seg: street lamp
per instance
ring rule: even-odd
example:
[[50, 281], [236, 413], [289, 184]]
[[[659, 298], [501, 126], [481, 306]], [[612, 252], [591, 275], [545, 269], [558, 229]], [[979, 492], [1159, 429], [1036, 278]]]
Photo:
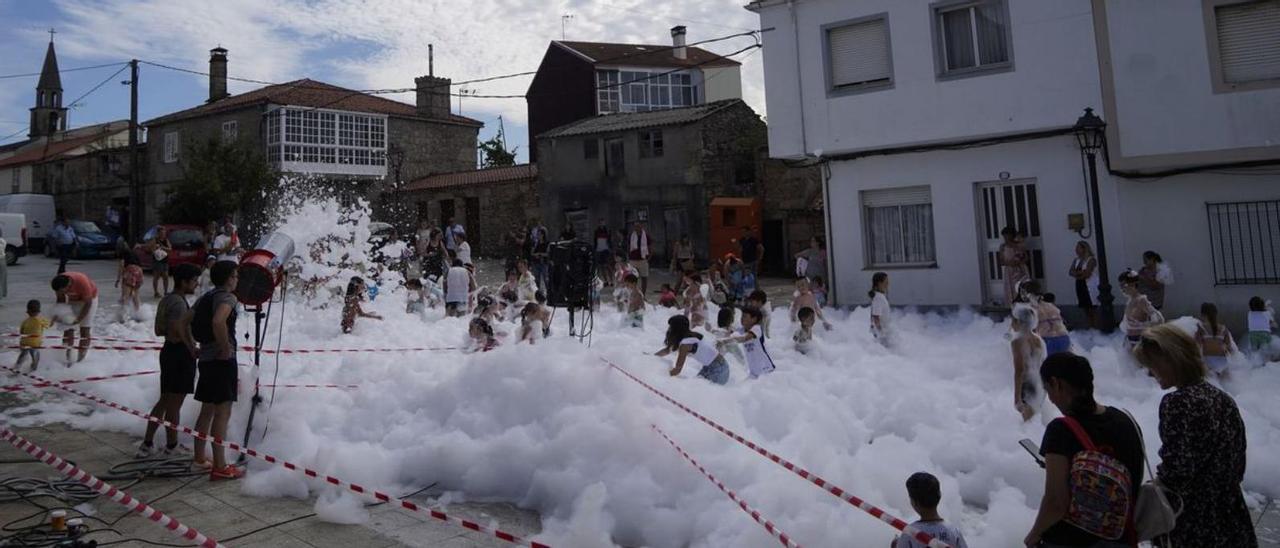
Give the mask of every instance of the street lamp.
[[1113, 304], [1114, 298], [1111, 292], [1110, 276], [1108, 271], [1102, 214], [1098, 187], [1097, 164], [1097, 155], [1105, 144], [1105, 131], [1106, 123], [1094, 113], [1092, 108], [1085, 108], [1084, 113], [1074, 125], [1073, 130], [1082, 154], [1087, 160], [1094, 226], [1098, 273], [1100, 281], [1098, 298], [1100, 307], [1100, 328], [1105, 334], [1114, 331], [1115, 318]]

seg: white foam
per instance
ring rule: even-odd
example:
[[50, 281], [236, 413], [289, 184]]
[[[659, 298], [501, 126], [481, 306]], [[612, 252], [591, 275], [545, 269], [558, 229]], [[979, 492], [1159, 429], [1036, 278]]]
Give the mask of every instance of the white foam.
[[[251, 445], [268, 453], [362, 485], [400, 495], [433, 483], [474, 500], [506, 500], [541, 512], [545, 533], [538, 538], [554, 545], [773, 546], [775, 541], [650, 430], [655, 422], [722, 481], [800, 542], [810, 546], [886, 545], [893, 529], [703, 425], [601, 363], [604, 356], [727, 427], [908, 521], [914, 519], [902, 484], [911, 472], [930, 471], [943, 481], [942, 515], [961, 526], [972, 546], [1014, 546], [1028, 531], [1042, 493], [1043, 473], [1016, 442], [1025, 437], [1040, 441], [1043, 422], [1023, 423], [1013, 405], [1007, 326], [970, 314], [895, 314], [896, 350], [885, 350], [871, 338], [867, 310], [827, 314], [835, 329], [815, 332], [814, 350], [806, 357], [793, 350], [786, 314], [775, 314], [769, 345], [778, 371], [753, 382], [736, 362], [728, 386], [666, 374], [672, 362], [647, 355], [660, 346], [669, 310], [650, 310], [643, 329], [619, 329], [622, 317], [608, 306], [597, 315], [591, 348], [565, 337], [568, 319], [557, 313], [552, 339], [475, 354], [448, 352], [280, 355], [278, 383], [360, 383], [359, 390], [279, 389], [269, 410], [260, 408]], [[268, 347], [283, 319], [286, 348], [454, 346], [465, 337], [466, 320], [427, 313], [428, 320], [404, 314], [405, 294], [386, 281], [380, 297], [366, 307], [387, 317], [385, 322], [358, 320], [353, 335], [341, 335], [338, 301], [305, 303], [297, 293], [273, 312]], [[1237, 398], [1247, 427], [1249, 448], [1244, 488], [1255, 495], [1280, 498], [1280, 366], [1238, 368], [1227, 387]], [[1148, 451], [1158, 463], [1157, 408], [1163, 392], [1121, 352], [1118, 339], [1083, 335], [1075, 339], [1095, 367], [1099, 401], [1132, 410], [1147, 434]], [[19, 427], [65, 420], [83, 428], [141, 433], [145, 423], [121, 412], [88, 406], [76, 398], [32, 391], [0, 416]], [[363, 509], [299, 474], [254, 464], [242, 488], [255, 496], [300, 496], [322, 492], [317, 508], [331, 521], [360, 522]], [[305, 203], [281, 228], [298, 242], [300, 253], [335, 230], [339, 216], [353, 216], [330, 200]], [[367, 216], [356, 211], [357, 224], [341, 228], [347, 245], [323, 251], [323, 261], [304, 263], [303, 272], [337, 277], [336, 286], [360, 269], [338, 264], [367, 256]], [[76, 367], [40, 369], [56, 380], [152, 368], [154, 355], [96, 352]], [[154, 402], [158, 378], [146, 376], [81, 385], [81, 389], [144, 411]], [[234, 411], [230, 439], [243, 437], [253, 369], [241, 368], [242, 392]], [[149, 324], [114, 325], [99, 329], [105, 336], [149, 337]], [[275, 358], [267, 355], [260, 371], [265, 383], [274, 380]], [[187, 401], [184, 423], [196, 417], [197, 404]], [[238, 331], [250, 332], [250, 318], [242, 315]], [[269, 420], [268, 437], [257, 439]]]

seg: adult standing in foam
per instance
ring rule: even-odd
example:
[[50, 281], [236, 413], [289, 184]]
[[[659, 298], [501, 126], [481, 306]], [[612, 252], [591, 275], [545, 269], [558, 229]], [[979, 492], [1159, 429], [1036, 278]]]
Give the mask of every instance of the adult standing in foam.
[[1162, 485], [1179, 494], [1183, 505], [1175, 527], [1166, 538], [1157, 539], [1156, 546], [1257, 548], [1258, 544], [1253, 524], [1240, 487], [1246, 468], [1246, 431], [1238, 406], [1231, 396], [1206, 381], [1207, 370], [1194, 339], [1175, 325], [1161, 325], [1145, 330], [1134, 352], [1138, 361], [1150, 371], [1162, 389], [1175, 389], [1162, 398], [1159, 408], [1160, 461], [1156, 474]]
[[[72, 346], [76, 327], [80, 329], [79, 354], [76, 361], [82, 361], [86, 356], [91, 340], [91, 332], [98, 303], [98, 288], [88, 276], [80, 272], [68, 271], [54, 277], [50, 285], [56, 296], [56, 302], [70, 304], [76, 319], [64, 331], [64, 345], [68, 347]], [[69, 348], [67, 352], [69, 357], [71, 352]]]
[[457, 248], [458, 243], [455, 238], [458, 234], [464, 232], [464, 228], [460, 224], [456, 223], [452, 216], [446, 219], [443, 229], [444, 244], [451, 257], [456, 256]]
[[647, 294], [647, 281], [650, 274], [649, 263], [653, 241], [647, 232], [643, 222], [637, 221], [628, 237], [628, 260], [631, 265], [637, 271], [640, 282], [640, 289], [642, 293]]
[[1075, 251], [1076, 257], [1073, 261], [1069, 271], [1070, 276], [1075, 279], [1075, 291], [1079, 308], [1085, 313], [1088, 327], [1095, 330], [1097, 326], [1097, 310], [1099, 286], [1099, 276], [1096, 268], [1097, 262], [1090, 245], [1087, 241], [1081, 240], [1076, 244]]
[[705, 340], [702, 334], [691, 330], [689, 318], [683, 315], [674, 315], [668, 321], [668, 328], [662, 349], [655, 353], [656, 356], [666, 356], [673, 352], [678, 352], [674, 368], [669, 371], [671, 376], [679, 376], [683, 369], [686, 359], [690, 356], [703, 365], [696, 375], [719, 385], [726, 384], [729, 378], [729, 366], [718, 350], [714, 341]]
[[238, 240], [234, 233], [235, 227], [230, 222], [222, 225], [218, 228], [219, 234], [213, 238], [210, 253], [216, 256], [218, 261], [238, 262], [239, 258], [238, 247]]
[[[1048, 423], [1042, 440], [1040, 452], [1045, 461], [1045, 483], [1044, 494], [1033, 526], [1024, 541], [1027, 547], [1052, 548], [1074, 546], [1101, 548], [1117, 548], [1137, 546], [1137, 539], [1132, 520], [1119, 517], [1119, 521], [1125, 524], [1118, 540], [1105, 539], [1078, 526], [1068, 515], [1073, 492], [1093, 493], [1089, 485], [1074, 484], [1073, 460], [1086, 450], [1086, 441], [1111, 458], [1118, 460], [1129, 480], [1128, 507], [1126, 514], [1131, 516], [1139, 487], [1142, 483], [1144, 455], [1141, 434], [1133, 420], [1122, 410], [1099, 404], [1094, 398], [1094, 378], [1090, 363], [1083, 357], [1070, 353], [1060, 353], [1047, 357], [1039, 369], [1039, 375], [1049, 399], [1065, 415]], [[1179, 544], [1179, 546], [1228, 546], [1224, 544]], [[1106, 500], [1091, 500], [1096, 504]]]
[[157, 230], [156, 236], [148, 247], [149, 251], [153, 256], [152, 276], [153, 294], [156, 298], [169, 293], [170, 285], [170, 271], [168, 259], [173, 249], [165, 227], [161, 226]]
[[[181, 408], [187, 395], [195, 392], [195, 380], [197, 369], [197, 345], [190, 331], [191, 317], [187, 296], [194, 294], [201, 272], [201, 268], [184, 262], [175, 267], [173, 274], [174, 285], [173, 291], [162, 298], [157, 307], [154, 329], [155, 334], [164, 337], [164, 343], [159, 355], [160, 373], [160, 395], [150, 414], [155, 417], [179, 425]], [[158, 423], [148, 422], [144, 439], [138, 450], [137, 458], [145, 458], [155, 454], [153, 440], [158, 427]], [[177, 430], [166, 427], [166, 444], [163, 454], [167, 456], [186, 452], [178, 443]]]
[[439, 281], [447, 271], [447, 251], [444, 245], [441, 229], [432, 228], [429, 232], [421, 259], [421, 266], [424, 276], [429, 278], [434, 277]]
[[1018, 230], [1011, 226], [1007, 226], [1001, 230], [1001, 235], [1004, 240], [999, 249], [997, 257], [1004, 279], [1004, 286], [1005, 306], [1013, 307], [1019, 284], [1026, 280], [1030, 279], [1029, 262], [1029, 255], [1020, 239]]
[[78, 239], [74, 230], [70, 225], [64, 213], [59, 212], [56, 219], [50, 235], [59, 259], [57, 274], [61, 274], [65, 272], [67, 263], [73, 254], [78, 243]]
[[743, 235], [739, 240], [740, 252], [740, 257], [744, 264], [745, 269], [758, 277], [760, 261], [762, 260], [765, 252], [765, 248], [760, 240], [755, 237], [755, 226], [743, 228]]
[[[232, 404], [237, 400], [238, 370], [234, 343], [237, 300], [233, 293], [238, 284], [238, 263], [231, 261], [218, 261], [210, 270], [210, 278], [215, 288], [198, 299], [192, 315], [191, 330], [194, 338], [199, 342], [198, 365], [199, 376], [194, 399], [203, 403], [195, 426], [198, 432], [225, 440]], [[211, 449], [212, 463], [204, 458], [204, 440], [197, 439], [194, 443], [194, 465], [210, 468], [210, 480], [236, 479], [244, 475], [244, 471], [226, 463], [224, 447], [214, 445]]]
[[471, 247], [467, 239], [465, 232], [458, 232], [454, 234], [454, 239], [456, 246], [456, 257], [464, 263], [462, 264], [469, 266], [473, 264]]
[[447, 315], [453, 317], [463, 316], [469, 313], [468, 306], [471, 292], [475, 290], [475, 282], [470, 272], [464, 265], [461, 259], [454, 258], [452, 266], [449, 270], [445, 279], [444, 289]]
[[[598, 226], [594, 232], [594, 249], [597, 268], [598, 272], [610, 272], [609, 266], [612, 258], [611, 233], [604, 218], [598, 220]], [[611, 280], [606, 276], [605, 281], [605, 285], [611, 285]]]
[[1137, 285], [1139, 292], [1147, 298], [1155, 309], [1162, 311], [1164, 306], [1166, 286], [1173, 284], [1173, 274], [1171, 268], [1165, 263], [1160, 255], [1154, 251], [1149, 250], [1142, 253], [1143, 266], [1138, 272], [1139, 280]]
[[529, 235], [528, 244], [530, 251], [530, 265], [539, 288], [545, 290], [548, 282], [550, 237], [548, 229], [542, 224], [541, 220], [532, 220]]

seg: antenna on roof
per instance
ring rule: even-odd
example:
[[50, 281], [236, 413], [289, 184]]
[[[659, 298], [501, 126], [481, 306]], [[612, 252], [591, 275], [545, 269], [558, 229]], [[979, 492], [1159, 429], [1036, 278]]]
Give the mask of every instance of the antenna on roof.
[[571, 14], [565, 14], [561, 16], [562, 30], [562, 41], [565, 40], [565, 36], [566, 22], [575, 18], [575, 16]]
[[428, 50], [429, 72], [428, 76], [434, 76], [433, 48], [433, 44], [428, 44]]

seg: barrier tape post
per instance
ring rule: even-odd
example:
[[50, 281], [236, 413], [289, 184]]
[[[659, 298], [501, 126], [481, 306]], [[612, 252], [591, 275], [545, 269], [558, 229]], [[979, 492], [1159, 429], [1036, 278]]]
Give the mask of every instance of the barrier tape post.
[[755, 521], [765, 528], [765, 530], [782, 543], [783, 546], [791, 548], [800, 548], [801, 545], [792, 540], [790, 536], [778, 529], [770, 520], [763, 518], [759, 511], [755, 510], [743, 501], [731, 490], [709, 472], [655, 424], [650, 426], [660, 435], [683, 457], [734, 502]]
[[0, 427], [0, 437], [14, 446], [42, 462], [51, 466], [69, 478], [85, 485], [147, 519], [167, 529], [180, 537], [191, 541], [204, 548], [225, 548], [219, 542], [206, 536], [198, 531], [183, 524], [150, 506], [134, 498], [124, 491], [113, 486], [16, 434], [6, 427]]
[[668, 396], [611, 361], [601, 357], [600, 360], [650, 391], [733, 440], [749, 448], [802, 478], [825, 490], [829, 493], [932, 548], [954, 548], [948, 544], [912, 526], [906, 522], [873, 505], [820, 477], [763, 448], [700, 414], [690, 408]]
[[139, 417], [163, 427], [180, 431], [202, 440], [285, 468], [345, 489], [380, 502], [392, 504], [401, 508], [474, 531], [484, 533], [513, 544], [534, 548], [551, 548], [549, 545], [524, 539], [513, 534], [475, 522], [449, 515], [441, 511], [424, 508], [413, 502], [315, 471], [235, 443], [201, 433], [191, 428], [175, 424], [114, 402], [59, 384], [39, 376], [23, 372], [7, 367], [2, 368], [13, 371], [42, 383], [48, 383], [49, 387], [57, 389], [114, 409]]

